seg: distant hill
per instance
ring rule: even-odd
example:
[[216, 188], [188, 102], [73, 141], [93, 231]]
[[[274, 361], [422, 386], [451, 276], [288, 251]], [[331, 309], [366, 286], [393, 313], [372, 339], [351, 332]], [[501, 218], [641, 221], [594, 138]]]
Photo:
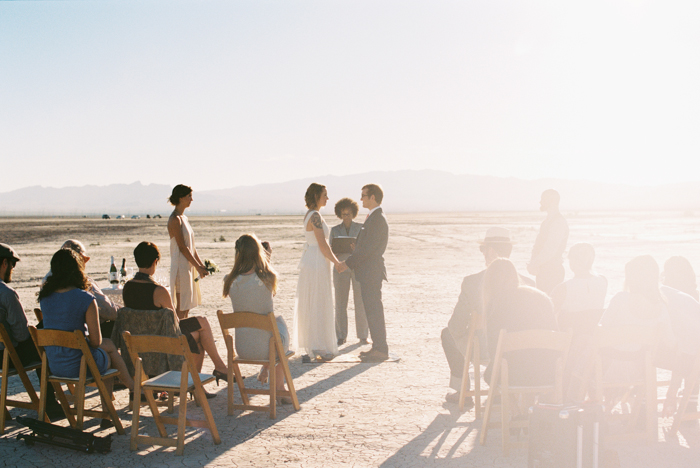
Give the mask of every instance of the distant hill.
[[[290, 214], [304, 213], [303, 195], [310, 182], [319, 182], [327, 186], [332, 204], [340, 198], [347, 196], [359, 201], [361, 186], [367, 183], [380, 183], [385, 191], [384, 207], [389, 212], [490, 211], [537, 211], [540, 193], [546, 188], [555, 188], [562, 194], [562, 211], [583, 210], [669, 210], [693, 211], [700, 210], [700, 183], [688, 183], [647, 186], [635, 186], [575, 180], [541, 179], [535, 180], [469, 175], [455, 175], [444, 171], [428, 170], [375, 172], [343, 176], [322, 176], [279, 183], [196, 192], [195, 201], [188, 213], [193, 215]], [[0, 216], [31, 215], [124, 215], [169, 214], [171, 209], [166, 200], [171, 190], [171, 186], [155, 184], [146, 185], [136, 182], [131, 184], [54, 188], [34, 186], [0, 194]], [[324, 210], [332, 213], [332, 205]]]

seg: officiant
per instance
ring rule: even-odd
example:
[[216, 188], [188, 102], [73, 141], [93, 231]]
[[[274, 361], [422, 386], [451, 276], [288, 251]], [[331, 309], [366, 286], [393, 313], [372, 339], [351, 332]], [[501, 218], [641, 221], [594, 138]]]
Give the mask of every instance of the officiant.
[[[360, 283], [356, 280], [354, 271], [350, 269], [340, 273], [334, 268], [333, 273], [333, 278], [335, 293], [335, 313], [336, 333], [339, 346], [346, 342], [348, 333], [348, 316], [347, 312], [350, 286], [352, 285], [355, 313], [356, 334], [361, 344], [368, 344], [368, 325], [362, 300]], [[358, 203], [349, 198], [342, 198], [335, 204], [335, 214], [342, 222], [330, 230], [329, 243], [336, 257], [342, 262], [350, 256], [361, 228], [362, 224], [353, 221], [359, 210]]]

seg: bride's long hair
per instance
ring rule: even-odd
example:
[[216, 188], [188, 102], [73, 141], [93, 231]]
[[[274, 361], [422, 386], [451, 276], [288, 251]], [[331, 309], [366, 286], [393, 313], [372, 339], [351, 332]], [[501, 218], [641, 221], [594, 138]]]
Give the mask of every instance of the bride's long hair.
[[255, 234], [244, 234], [238, 238], [235, 244], [235, 260], [234, 265], [230, 273], [224, 278], [223, 293], [223, 297], [228, 297], [231, 286], [236, 278], [240, 275], [252, 270], [254, 270], [257, 275], [274, 296], [276, 292], [278, 281], [276, 272], [272, 267], [267, 253], [264, 249], [260, 241]]

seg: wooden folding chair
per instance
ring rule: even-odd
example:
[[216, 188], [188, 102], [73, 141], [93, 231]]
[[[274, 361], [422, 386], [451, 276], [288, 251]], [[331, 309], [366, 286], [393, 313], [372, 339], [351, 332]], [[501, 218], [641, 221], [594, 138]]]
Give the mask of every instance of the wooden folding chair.
[[[460, 388], [459, 405], [460, 411], [464, 412], [466, 397], [473, 397], [474, 401], [475, 416], [476, 420], [480, 418], [482, 409], [481, 400], [482, 395], [486, 392], [482, 392], [481, 383], [482, 378], [481, 367], [482, 364], [487, 364], [487, 361], [482, 361], [481, 354], [481, 350], [486, 348], [486, 343], [482, 343], [481, 337], [485, 336], [485, 325], [481, 314], [475, 312], [471, 314], [462, 379]], [[468, 388], [470, 363], [472, 364], [474, 376], [473, 389]]]
[[[618, 327], [598, 327], [595, 333], [595, 399], [604, 405], [606, 416], [609, 422], [615, 422], [616, 415], [611, 412], [617, 404], [626, 405], [627, 400], [632, 402], [629, 416], [623, 415], [628, 420], [618, 435], [611, 431], [608, 435], [608, 440], [624, 440], [638, 438], [643, 438], [654, 442], [658, 437], [657, 395], [657, 380], [656, 369], [653, 363], [653, 357], [657, 347], [657, 333], [654, 328], [647, 326], [622, 326]], [[626, 362], [625, 369], [631, 369], [638, 363], [640, 375], [628, 376], [616, 374], [614, 380], [606, 381], [604, 376], [606, 365], [609, 360]], [[639, 430], [636, 424], [643, 411], [644, 428]], [[639, 348], [639, 351], [621, 351], [627, 347]], [[620, 396], [616, 397], [612, 395], [614, 389]]]
[[[209, 429], [215, 444], [220, 444], [221, 440], [207, 399], [204, 392], [203, 384], [214, 380], [214, 375], [198, 373], [185, 336], [171, 337], [144, 335], [132, 335], [127, 331], [122, 333], [135, 367], [133, 414], [130, 450], [135, 451], [139, 442], [146, 444], [176, 447], [176, 455], [183, 455], [185, 440], [185, 426]], [[156, 352], [185, 357], [181, 371], [168, 371], [149, 379], [143, 370], [143, 362], [141, 353]], [[152, 437], [138, 434], [141, 404], [139, 396], [143, 391], [161, 437]], [[172, 396], [174, 392], [179, 392], [179, 412], [177, 418], [167, 416], [161, 413], [153, 396], [153, 391], [166, 391]], [[187, 396], [188, 392], [193, 392], [197, 402], [202, 408], [206, 419], [187, 419]], [[169, 438], [164, 424], [177, 425], [177, 435], [175, 439]]]
[[[276, 409], [277, 397], [286, 396], [291, 397], [294, 409], [299, 411], [300, 407], [288, 363], [288, 357], [294, 355], [293, 351], [284, 352], [274, 313], [263, 315], [250, 312], [237, 312], [225, 314], [219, 309], [217, 314], [228, 352], [228, 414], [233, 415], [235, 410], [269, 411], [270, 419], [276, 418]], [[250, 360], [242, 359], [236, 356], [233, 338], [229, 330], [237, 328], [254, 328], [270, 332], [268, 360]], [[268, 365], [269, 373], [269, 389], [251, 389], [245, 387], [239, 364]], [[281, 366], [289, 391], [277, 391], [275, 366], [277, 362]], [[248, 396], [254, 394], [270, 395], [270, 405], [262, 406], [251, 405]], [[243, 404], [239, 405], [234, 404], [234, 391], [233, 387], [234, 373]]]
[[[57, 330], [44, 329], [38, 330], [30, 325], [29, 331], [42, 359], [39, 419], [44, 419], [46, 404], [46, 391], [50, 382], [53, 386], [57, 397], [71, 426], [78, 429], [82, 429], [84, 416], [88, 416], [105, 419], [110, 418], [119, 434], [123, 436], [125, 432], [112, 402], [112, 396], [103, 381], [121, 375], [117, 369], [108, 369], [104, 374], [100, 374], [84, 335], [79, 329], [72, 332]], [[49, 373], [49, 364], [45, 350], [45, 346], [59, 346], [79, 350], [83, 353], [80, 366], [79, 377], [75, 378], [57, 376]], [[103, 411], [85, 410], [85, 390], [88, 385], [94, 385], [99, 390]], [[75, 392], [73, 396], [74, 405], [72, 408], [62, 388], [61, 383], [75, 386]], [[91, 375], [88, 377], [88, 369]]]
[[[494, 399], [496, 395], [500, 395], [501, 405], [501, 417], [502, 445], [504, 454], [508, 456], [511, 446], [525, 447], [527, 442], [511, 443], [510, 436], [510, 428], [527, 428], [528, 422], [527, 418], [517, 421], [511, 421], [511, 396], [518, 395], [526, 395], [531, 397], [548, 395], [552, 397], [552, 403], [561, 403], [563, 399], [563, 366], [567, 357], [572, 335], [567, 332], [560, 332], [548, 330], [531, 330], [508, 332], [504, 329], [500, 333], [496, 351], [494, 358], [490, 385], [480, 437], [481, 446], [485, 444], [488, 430], [493, 427], [498, 427], [500, 424], [490, 424], [489, 420], [494, 406]], [[527, 350], [548, 350], [557, 352], [560, 356], [557, 360], [555, 368], [554, 383], [549, 385], [527, 386], [518, 386], [510, 384], [508, 363], [505, 357], [506, 353], [517, 352]]]
[[[31, 382], [26, 371], [35, 370], [41, 366], [41, 360], [23, 365], [12, 343], [8, 333], [4, 326], [0, 323], [0, 343], [4, 344], [4, 349], [2, 367], [0, 374], [0, 379], [2, 379], [0, 386], [0, 434], [4, 434], [6, 420], [9, 415], [8, 406], [39, 411], [39, 399]], [[30, 399], [30, 403], [22, 400], [10, 399], [7, 397], [9, 378], [13, 376], [19, 376]], [[50, 422], [47, 416], [43, 416], [46, 422]], [[10, 368], [10, 360], [14, 367]]]
[[695, 357], [690, 373], [685, 377], [683, 395], [679, 405], [673, 417], [673, 421], [669, 435], [672, 436], [678, 432], [681, 422], [700, 419], [700, 413], [697, 407], [697, 402], [694, 408], [690, 412], [688, 406], [690, 401], [693, 396], [694, 390], [700, 381], [700, 348]]

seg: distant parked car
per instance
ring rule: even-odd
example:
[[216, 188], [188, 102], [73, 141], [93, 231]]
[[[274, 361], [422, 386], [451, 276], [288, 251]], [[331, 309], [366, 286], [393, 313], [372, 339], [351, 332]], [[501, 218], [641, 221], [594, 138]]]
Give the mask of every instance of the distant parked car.
[[110, 216], [107, 214], [103, 214], [102, 217], [102, 219], [110, 219]]
[[148, 219], [152, 218], [151, 217], [150, 214], [147, 214], [146, 217]]
[[118, 219], [124, 219], [127, 218], [123, 215], [119, 215], [115, 218]]
[[157, 214], [153, 216], [154, 220], [156, 218], [161, 218], [163, 217], [159, 214]]
[[132, 215], [131, 218], [132, 219], [140, 219], [140, 216], [136, 215]]

